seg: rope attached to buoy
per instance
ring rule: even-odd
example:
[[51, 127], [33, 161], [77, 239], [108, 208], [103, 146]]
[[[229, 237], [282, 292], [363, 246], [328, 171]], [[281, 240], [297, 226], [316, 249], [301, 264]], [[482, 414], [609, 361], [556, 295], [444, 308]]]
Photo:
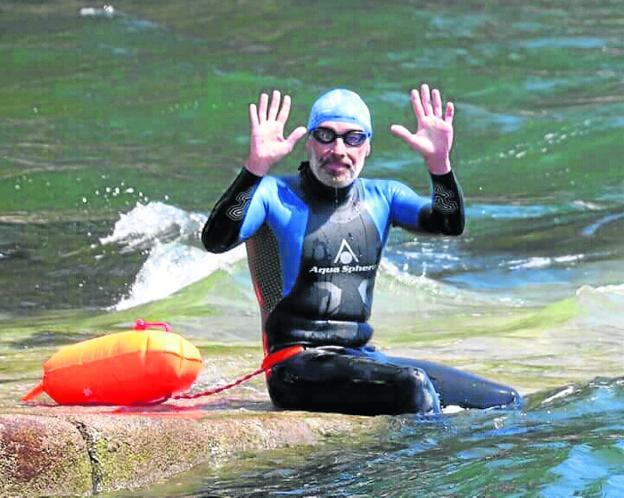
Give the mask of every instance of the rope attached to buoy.
[[170, 397], [170, 399], [194, 399], [219, 393], [228, 390], [241, 384], [264, 372], [268, 372], [273, 366], [286, 360], [304, 351], [302, 346], [297, 345], [282, 349], [265, 357], [260, 368], [253, 372], [245, 375], [225, 385], [216, 387], [201, 392], [190, 394], [182, 394]]

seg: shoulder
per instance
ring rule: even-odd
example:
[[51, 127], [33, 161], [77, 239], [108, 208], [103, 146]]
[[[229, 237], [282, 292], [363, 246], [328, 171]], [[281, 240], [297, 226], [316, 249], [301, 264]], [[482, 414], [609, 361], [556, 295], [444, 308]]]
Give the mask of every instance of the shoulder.
[[361, 178], [360, 181], [364, 190], [367, 195], [371, 195], [382, 196], [390, 201], [397, 195], [402, 195], [410, 193], [414, 194], [413, 190], [408, 186], [400, 181], [389, 179], [375, 179]]
[[256, 196], [266, 201], [269, 205], [282, 204], [287, 204], [298, 201], [300, 197], [297, 187], [297, 176], [280, 176], [266, 175], [261, 179], [256, 191]]
[[297, 176], [282, 176], [266, 175], [260, 179], [260, 186], [267, 189], [275, 189], [287, 187], [290, 187], [293, 183]]
[[279, 190], [288, 187], [288, 185], [285, 177], [282, 177], [270, 175], [266, 175], [261, 178], [257, 186], [256, 191], [257, 194], [266, 195], [276, 195]]

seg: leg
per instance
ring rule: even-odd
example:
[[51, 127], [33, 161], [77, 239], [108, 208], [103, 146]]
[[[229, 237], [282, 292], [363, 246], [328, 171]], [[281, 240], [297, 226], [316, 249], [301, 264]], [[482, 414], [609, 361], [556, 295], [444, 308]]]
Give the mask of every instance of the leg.
[[419, 413], [439, 413], [439, 405], [436, 394], [429, 380], [423, 371], [409, 366], [401, 366], [378, 362], [365, 357], [348, 355], [344, 348], [310, 348], [302, 353], [273, 368], [268, 380], [269, 393], [275, 405], [283, 408], [371, 415], [380, 414]]
[[454, 368], [423, 360], [393, 357], [386, 357], [388, 362], [396, 365], [422, 369], [427, 373], [440, 397], [441, 406], [456, 405], [466, 408], [484, 408], [497, 407], [520, 408], [522, 404], [522, 399], [519, 393], [512, 388]]

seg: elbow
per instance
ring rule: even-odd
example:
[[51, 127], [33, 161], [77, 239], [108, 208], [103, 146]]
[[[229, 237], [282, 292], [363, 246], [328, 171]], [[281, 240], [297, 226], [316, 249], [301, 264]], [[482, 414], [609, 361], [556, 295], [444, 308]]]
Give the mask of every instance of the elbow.
[[208, 224], [204, 228], [201, 235], [201, 240], [203, 245], [208, 252], [218, 254], [226, 252], [230, 247], [212, 233]]
[[461, 236], [464, 231], [464, 227], [462, 224], [461, 226], [453, 227], [448, 227], [450, 228], [443, 231], [444, 235], [451, 236]]
[[440, 227], [440, 231], [443, 235], [448, 236], [457, 236], [461, 235], [464, 231], [464, 227], [465, 225], [463, 217], [461, 219], [445, 218], [442, 223]]
[[229, 247], [223, 244], [214, 243], [210, 241], [202, 239], [203, 244], [206, 250], [211, 253], [218, 254], [226, 252], [229, 248]]

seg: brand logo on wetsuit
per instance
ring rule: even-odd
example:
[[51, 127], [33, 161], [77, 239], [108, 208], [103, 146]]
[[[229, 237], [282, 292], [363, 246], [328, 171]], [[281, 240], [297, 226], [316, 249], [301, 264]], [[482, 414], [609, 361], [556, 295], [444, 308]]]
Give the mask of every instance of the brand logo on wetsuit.
[[245, 209], [251, 198], [252, 194], [253, 187], [250, 188], [236, 195], [235, 199], [237, 203], [230, 207], [226, 211], [226, 216], [234, 221], [238, 221], [242, 220], [244, 215]]
[[343, 238], [337, 255], [333, 262], [335, 264], [339, 262], [343, 264], [347, 265], [353, 262], [359, 263], [359, 260], [350, 246], [347, 241]]
[[332, 274], [347, 273], [345, 274], [374, 271], [377, 267], [377, 264], [367, 265], [361, 265], [357, 264], [353, 265], [351, 263], [359, 263], [359, 259], [353, 250], [345, 239], [342, 239], [338, 252], [333, 262], [334, 264], [341, 263], [341, 266], [321, 267], [317, 266], [313, 266], [307, 271], [310, 273], [314, 273], [323, 275], [328, 274]]

